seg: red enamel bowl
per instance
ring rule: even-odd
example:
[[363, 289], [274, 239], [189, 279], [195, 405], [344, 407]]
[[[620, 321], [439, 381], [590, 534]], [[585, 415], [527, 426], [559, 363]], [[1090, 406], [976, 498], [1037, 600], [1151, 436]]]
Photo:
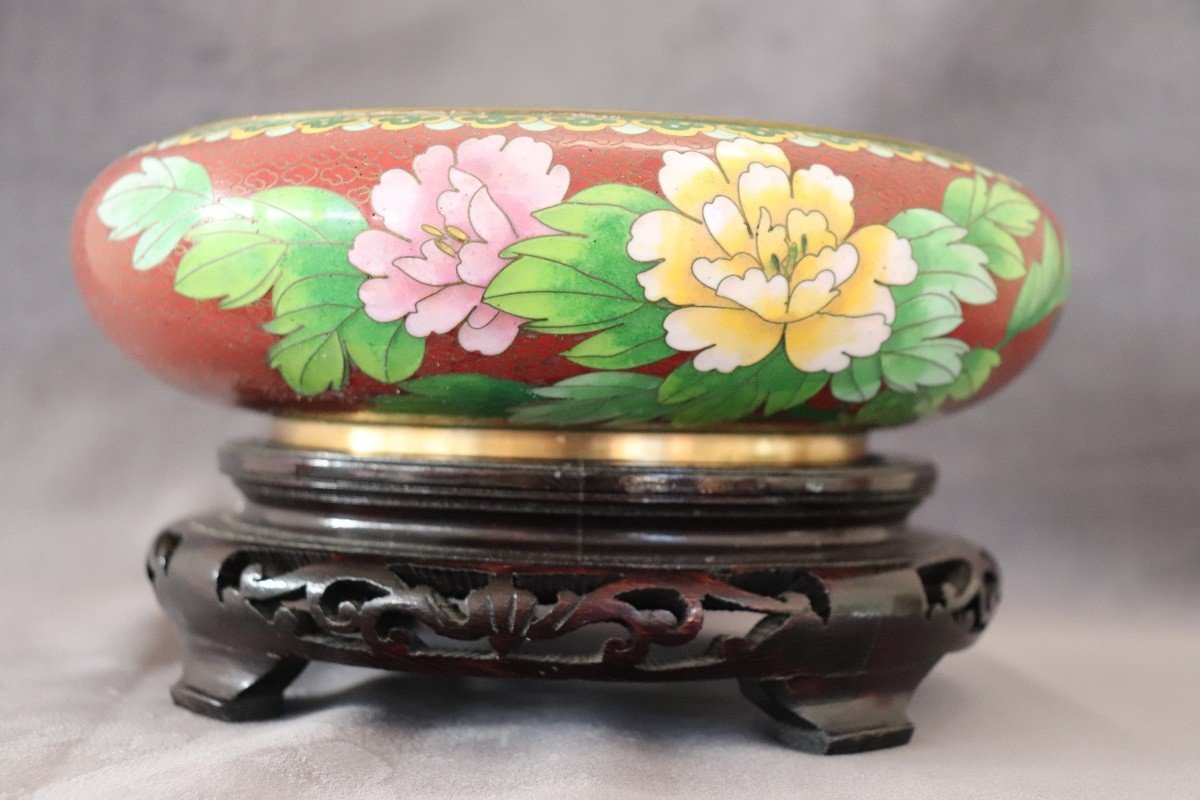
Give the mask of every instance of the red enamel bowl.
[[609, 113], [445, 110], [353, 111], [244, 118], [197, 128], [118, 158], [90, 187], [79, 206], [71, 244], [79, 288], [98, 324], [118, 346], [152, 372], [189, 391], [280, 414], [311, 416], [357, 414], [385, 420], [511, 428], [845, 432], [901, 423], [988, 396], [1016, 375], [1042, 346], [1064, 301], [1069, 271], [1060, 230], [1047, 209], [1022, 186], [955, 155], [887, 139], [770, 123]]

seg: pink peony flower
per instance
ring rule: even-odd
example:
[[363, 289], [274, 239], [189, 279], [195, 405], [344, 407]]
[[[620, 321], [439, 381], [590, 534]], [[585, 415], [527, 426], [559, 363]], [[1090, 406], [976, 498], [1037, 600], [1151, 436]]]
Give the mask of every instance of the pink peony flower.
[[457, 337], [463, 349], [488, 355], [499, 354], [510, 346], [523, 319], [501, 311], [482, 301], [487, 286], [508, 262], [499, 253], [521, 239], [554, 233], [531, 216], [533, 212], [562, 202], [570, 179], [566, 166], [552, 164], [552, 149], [526, 136], [509, 140], [500, 135], [465, 140], [454, 150], [442, 145], [434, 146], [415, 158], [411, 172], [396, 168], [385, 173], [371, 194], [372, 207], [382, 217], [386, 230], [372, 229], [357, 235], [349, 254], [350, 263], [371, 277], [359, 289], [368, 316], [383, 323], [404, 319], [407, 331], [418, 338], [459, 328]]

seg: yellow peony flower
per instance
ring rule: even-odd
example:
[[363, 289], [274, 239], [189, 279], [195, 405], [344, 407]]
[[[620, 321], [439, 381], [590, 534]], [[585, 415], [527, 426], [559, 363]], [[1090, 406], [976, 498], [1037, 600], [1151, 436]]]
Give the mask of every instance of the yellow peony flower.
[[782, 148], [742, 138], [716, 144], [716, 162], [699, 152], [666, 152], [659, 178], [663, 193], [675, 208], [648, 212], [634, 222], [628, 252], [633, 259], [660, 263], [637, 276], [648, 299], [681, 306], [665, 318], [666, 342], [679, 351], [699, 351], [693, 362], [697, 370], [725, 372], [763, 360], [783, 339], [789, 360], [798, 370], [838, 372], [849, 366], [850, 358], [876, 354], [890, 334], [896, 307], [887, 286], [909, 284], [918, 273], [910, 243], [881, 224], [854, 229], [852, 182], [820, 164], [793, 172]]

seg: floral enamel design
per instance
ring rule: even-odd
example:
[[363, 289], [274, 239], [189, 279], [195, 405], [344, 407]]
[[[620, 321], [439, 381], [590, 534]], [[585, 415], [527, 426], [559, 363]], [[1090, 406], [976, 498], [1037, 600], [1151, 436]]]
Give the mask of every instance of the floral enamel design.
[[397, 169], [386, 172], [371, 194], [372, 205], [388, 230], [371, 229], [356, 236], [348, 260], [369, 277], [358, 291], [368, 316], [381, 323], [403, 320], [409, 334], [421, 338], [458, 329], [458, 341], [464, 349], [489, 355], [501, 354], [513, 341], [523, 318], [501, 311], [482, 300], [489, 283], [509, 262], [499, 254], [517, 241], [554, 232], [535, 219], [531, 213], [562, 201], [569, 181], [567, 168], [553, 163], [551, 147], [524, 137], [508, 140], [498, 135], [464, 141], [454, 150], [440, 144], [415, 157], [412, 171]]
[[918, 272], [909, 243], [881, 224], [854, 229], [853, 185], [821, 164], [793, 172], [782, 149], [743, 140], [717, 143], [715, 161], [698, 152], [667, 152], [660, 175], [660, 188], [675, 208], [650, 212], [635, 222], [628, 251], [635, 259], [660, 263], [638, 277], [650, 301], [666, 300], [679, 308], [665, 318], [666, 343], [678, 350], [699, 352], [693, 361], [697, 370], [727, 372], [762, 361], [783, 339], [789, 361], [797, 370], [837, 372], [849, 367], [851, 357], [874, 356], [888, 337], [896, 306], [887, 286], [910, 284]]
[[[567, 196], [571, 176], [549, 145], [530, 136], [492, 133], [433, 147], [415, 156], [410, 167], [385, 171], [370, 194], [371, 217], [340, 193], [303, 185], [268, 189], [245, 196], [217, 197], [205, 167], [180, 155], [150, 156], [108, 188], [96, 212], [114, 240], [137, 238], [130, 266], [145, 271], [164, 263], [185, 243], [173, 280], [176, 293], [228, 309], [269, 301], [273, 315], [263, 329], [277, 337], [266, 361], [299, 396], [344, 389], [354, 369], [395, 388], [372, 401], [376, 411], [503, 419], [538, 426], [636, 425], [651, 422], [702, 426], [749, 418], [861, 427], [905, 422], [977, 393], [1000, 362], [1003, 345], [1052, 315], [1065, 299], [1070, 269], [1055, 228], [1028, 196], [1011, 184], [977, 170], [949, 181], [940, 208], [904, 208], [884, 224], [857, 224], [854, 183], [814, 157], [797, 167], [782, 147], [751, 135], [722, 137], [709, 152], [684, 147], [663, 152], [656, 191], [622, 183], [593, 184]], [[427, 339], [451, 335], [461, 351], [500, 357], [519, 336], [569, 337], [554, 355], [582, 368], [582, 373], [546, 387], [474, 373], [417, 374], [424, 364]], [[974, 348], [956, 337], [965, 306], [995, 303], [999, 281], [1020, 282], [1001, 342]], [[537, 130], [538, 117], [521, 122], [487, 115], [453, 120], [456, 125]], [[440, 123], [418, 114], [379, 122], [397, 128]], [[1028, 259], [1022, 241], [1040, 235], [1041, 257]], [[350, 131], [334, 117], [324, 127]], [[815, 156], [826, 143], [803, 143]]]

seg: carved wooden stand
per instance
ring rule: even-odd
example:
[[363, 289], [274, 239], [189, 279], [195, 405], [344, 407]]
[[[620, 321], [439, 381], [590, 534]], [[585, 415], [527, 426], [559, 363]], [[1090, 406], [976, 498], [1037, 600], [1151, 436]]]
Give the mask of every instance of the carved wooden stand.
[[987, 623], [998, 598], [998, 569], [988, 554], [963, 540], [911, 531], [903, 519], [933, 486], [932, 467], [892, 459], [834, 468], [656, 468], [575, 463], [411, 461], [363, 458], [286, 448], [266, 442], [240, 442], [224, 449], [221, 464], [248, 498], [244, 511], [187, 518], [168, 527], [152, 545], [147, 570], [159, 600], [185, 640], [185, 673], [171, 692], [176, 704], [226, 721], [259, 718], [279, 712], [285, 687], [312, 660], [422, 672], [611, 680], [738, 679], [746, 697], [766, 711], [783, 743], [813, 753], [846, 753], [904, 744], [912, 734], [904, 709], [914, 689], [943, 654], [969, 645]]

